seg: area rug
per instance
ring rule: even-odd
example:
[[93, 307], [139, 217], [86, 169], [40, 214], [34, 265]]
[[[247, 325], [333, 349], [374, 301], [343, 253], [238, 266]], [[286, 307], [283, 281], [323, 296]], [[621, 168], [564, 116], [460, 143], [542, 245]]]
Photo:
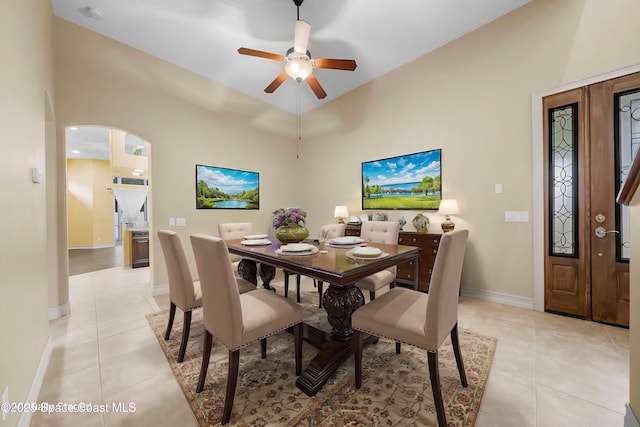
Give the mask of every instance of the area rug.
[[[361, 389], [355, 390], [353, 357], [347, 360], [335, 374], [314, 397], [309, 397], [296, 387], [296, 382], [292, 335], [284, 332], [268, 338], [267, 359], [261, 359], [259, 342], [241, 350], [238, 382], [230, 426], [433, 426], [437, 425], [425, 351], [404, 345], [400, 355], [395, 354], [395, 342], [382, 339], [376, 344], [365, 346], [363, 354], [363, 381]], [[147, 318], [187, 399], [200, 426], [219, 426], [224, 404], [228, 362], [228, 350], [214, 339], [205, 387], [201, 393], [195, 393], [202, 359], [203, 326], [201, 310], [194, 310], [189, 342], [183, 364], [176, 363], [182, 331], [182, 313], [178, 310], [169, 341], [163, 339], [168, 317], [168, 310], [150, 314]], [[464, 329], [459, 329], [460, 341], [469, 388], [461, 386], [453, 352], [449, 339], [440, 347], [439, 362], [443, 398], [449, 427], [472, 427], [475, 423], [496, 347], [496, 340]], [[305, 311], [305, 321], [324, 330], [330, 330], [324, 309], [318, 309], [318, 294], [309, 281], [304, 281], [301, 301]], [[303, 348], [303, 367], [308, 365], [317, 350], [305, 341]], [[281, 283], [272, 283], [281, 296]], [[288, 297], [293, 300], [296, 294], [293, 290]]]

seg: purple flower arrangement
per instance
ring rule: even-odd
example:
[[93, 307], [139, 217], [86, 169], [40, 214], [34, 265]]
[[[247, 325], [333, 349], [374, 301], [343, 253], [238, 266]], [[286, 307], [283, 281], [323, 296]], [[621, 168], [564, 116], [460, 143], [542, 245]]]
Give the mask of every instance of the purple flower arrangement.
[[273, 221], [273, 225], [275, 229], [283, 226], [287, 226], [296, 224], [304, 227], [306, 220], [307, 212], [299, 208], [289, 208], [285, 209], [281, 208], [273, 212], [274, 217]]

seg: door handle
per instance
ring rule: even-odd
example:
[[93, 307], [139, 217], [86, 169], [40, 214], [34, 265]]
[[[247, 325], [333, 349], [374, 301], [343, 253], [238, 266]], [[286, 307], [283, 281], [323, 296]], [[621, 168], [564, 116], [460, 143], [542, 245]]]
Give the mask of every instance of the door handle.
[[600, 226], [595, 229], [595, 233], [596, 237], [600, 238], [604, 238], [608, 233], [619, 233], [619, 231], [615, 230], [606, 230], [604, 227]]

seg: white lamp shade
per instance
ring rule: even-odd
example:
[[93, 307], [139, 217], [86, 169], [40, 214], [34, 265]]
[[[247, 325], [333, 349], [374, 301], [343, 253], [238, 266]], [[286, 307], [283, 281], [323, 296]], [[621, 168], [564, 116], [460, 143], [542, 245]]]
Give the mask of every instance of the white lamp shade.
[[345, 206], [336, 206], [334, 212], [334, 217], [337, 218], [345, 218], [349, 217], [349, 213], [347, 207]]
[[455, 215], [459, 213], [458, 203], [456, 199], [442, 199], [439, 208], [438, 213], [442, 215]]
[[300, 82], [304, 80], [311, 74], [313, 70], [313, 66], [309, 60], [301, 59], [289, 59], [285, 65], [285, 70], [288, 76], [297, 81]]

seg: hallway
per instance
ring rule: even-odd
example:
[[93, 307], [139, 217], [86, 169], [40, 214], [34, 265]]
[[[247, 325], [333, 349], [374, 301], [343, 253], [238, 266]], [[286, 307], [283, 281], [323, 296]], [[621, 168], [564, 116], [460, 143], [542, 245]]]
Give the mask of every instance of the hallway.
[[120, 266], [124, 266], [123, 245], [117, 245], [113, 247], [93, 249], [69, 249], [69, 275], [71, 276]]

